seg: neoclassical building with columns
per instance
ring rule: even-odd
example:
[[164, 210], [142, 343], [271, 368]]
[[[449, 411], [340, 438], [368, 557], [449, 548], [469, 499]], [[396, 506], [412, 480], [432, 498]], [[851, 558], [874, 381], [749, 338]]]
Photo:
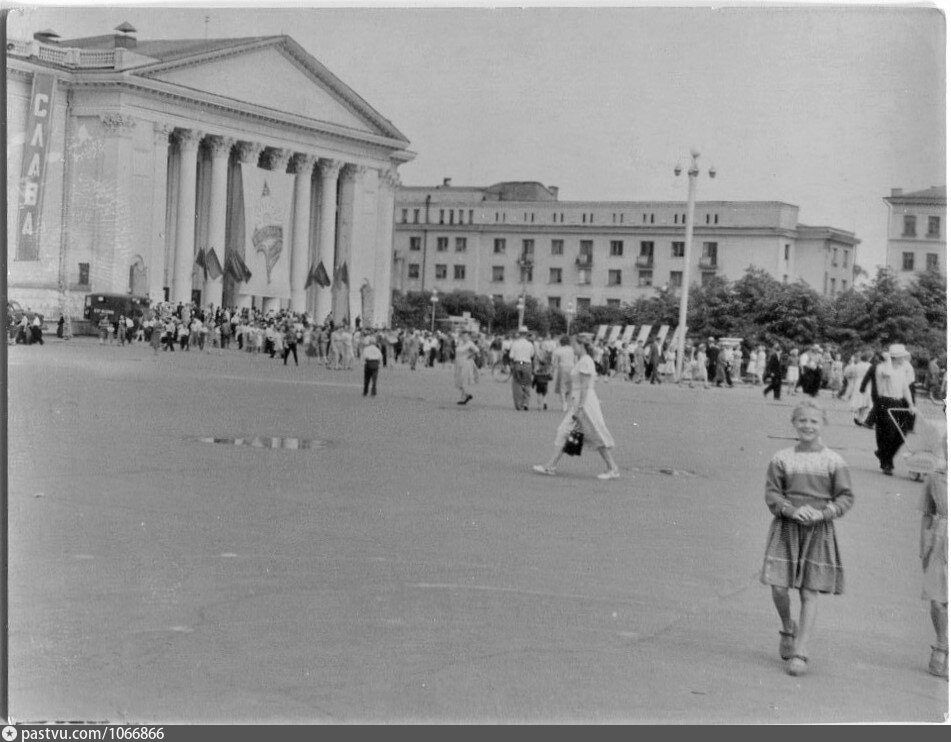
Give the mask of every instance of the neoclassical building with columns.
[[394, 192], [399, 183], [397, 167], [413, 157], [408, 140], [392, 124], [289, 36], [140, 41], [134, 28], [125, 23], [110, 34], [62, 41], [52, 30], [37, 32], [32, 40], [10, 40], [7, 48], [8, 184], [8, 296], [54, 319], [62, 312], [79, 318], [86, 293], [111, 292], [219, 306], [289, 307], [322, 321], [332, 312], [336, 321], [385, 324], [389, 319]]

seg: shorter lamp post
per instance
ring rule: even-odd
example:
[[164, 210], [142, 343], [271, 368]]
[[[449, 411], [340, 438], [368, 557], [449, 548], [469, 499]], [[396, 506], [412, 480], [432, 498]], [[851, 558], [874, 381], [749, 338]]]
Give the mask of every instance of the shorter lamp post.
[[570, 335], [570, 325], [572, 317], [574, 313], [574, 305], [571, 301], [567, 303], [565, 312], [566, 316], [566, 335]]
[[518, 315], [518, 328], [522, 327], [524, 323], [525, 303], [525, 297], [524, 292], [519, 298], [517, 303]]
[[436, 305], [439, 301], [437, 289], [433, 289], [431, 294], [430, 301], [432, 305], [431, 324], [431, 333], [434, 333], [435, 327], [435, 317]]

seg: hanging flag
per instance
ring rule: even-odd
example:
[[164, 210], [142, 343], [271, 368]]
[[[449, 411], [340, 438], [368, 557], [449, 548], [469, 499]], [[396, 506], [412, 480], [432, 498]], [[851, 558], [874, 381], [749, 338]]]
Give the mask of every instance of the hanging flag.
[[195, 257], [195, 263], [204, 270], [207, 271], [205, 260], [204, 250], [199, 247]]
[[223, 271], [214, 249], [209, 249], [204, 260], [206, 272], [207, 276], [213, 280], [217, 279], [223, 275]]
[[233, 251], [226, 254], [225, 271], [236, 283], [246, 283], [251, 276], [251, 272], [247, 267], [240, 255]]
[[304, 288], [306, 289], [310, 287], [315, 281], [315, 268], [312, 264], [308, 271], [306, 280]]
[[343, 285], [349, 286], [349, 282], [347, 266], [346, 261], [339, 266], [338, 274], [339, 282]]
[[331, 281], [322, 262], [317, 263], [314, 279], [318, 286], [325, 288], [331, 286]]
[[243, 274], [236, 261], [234, 252], [226, 252], [225, 270], [226, 274], [231, 277], [234, 282], [239, 283], [243, 281]]

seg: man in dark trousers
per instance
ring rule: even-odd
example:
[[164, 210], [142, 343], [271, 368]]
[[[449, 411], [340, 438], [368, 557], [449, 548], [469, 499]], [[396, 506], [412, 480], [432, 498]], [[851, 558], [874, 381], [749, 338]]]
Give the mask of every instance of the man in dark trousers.
[[764, 398], [772, 390], [774, 400], [779, 400], [781, 397], [781, 391], [783, 379], [783, 367], [780, 346], [774, 345], [767, 360], [764, 377], [768, 380], [768, 384], [763, 392]]
[[656, 337], [651, 345], [648, 356], [648, 362], [650, 369], [648, 374], [651, 384], [657, 384], [661, 383], [659, 376], [660, 370], [660, 366], [662, 362], [661, 342], [659, 337]]

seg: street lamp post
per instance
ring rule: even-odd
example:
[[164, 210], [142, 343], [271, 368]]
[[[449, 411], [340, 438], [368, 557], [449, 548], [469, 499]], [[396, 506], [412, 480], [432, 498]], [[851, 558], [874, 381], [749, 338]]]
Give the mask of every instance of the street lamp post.
[[525, 303], [525, 299], [524, 288], [523, 293], [519, 298], [517, 303], [518, 313], [518, 328], [522, 327], [524, 323]]
[[566, 332], [565, 334], [570, 336], [570, 327], [571, 319], [574, 313], [574, 306], [572, 302], [568, 302], [565, 312], [566, 316]]
[[[678, 323], [679, 327], [676, 354], [676, 377], [678, 381], [682, 381], [685, 358], [685, 341], [687, 333], [687, 313], [690, 281], [691, 253], [693, 237], [696, 188], [696, 182], [699, 171], [698, 159], [701, 153], [695, 149], [691, 149], [692, 161], [687, 172], [688, 180], [688, 195], [686, 219], [684, 251], [684, 269], [682, 274], [680, 290], [681, 292]], [[675, 176], [680, 176], [683, 171], [679, 163], [674, 170]], [[711, 167], [709, 171], [709, 177], [714, 178], [716, 174], [715, 168]]]
[[435, 317], [436, 305], [439, 301], [437, 289], [433, 289], [430, 299], [432, 305], [431, 324], [431, 333], [434, 333], [435, 327]]

